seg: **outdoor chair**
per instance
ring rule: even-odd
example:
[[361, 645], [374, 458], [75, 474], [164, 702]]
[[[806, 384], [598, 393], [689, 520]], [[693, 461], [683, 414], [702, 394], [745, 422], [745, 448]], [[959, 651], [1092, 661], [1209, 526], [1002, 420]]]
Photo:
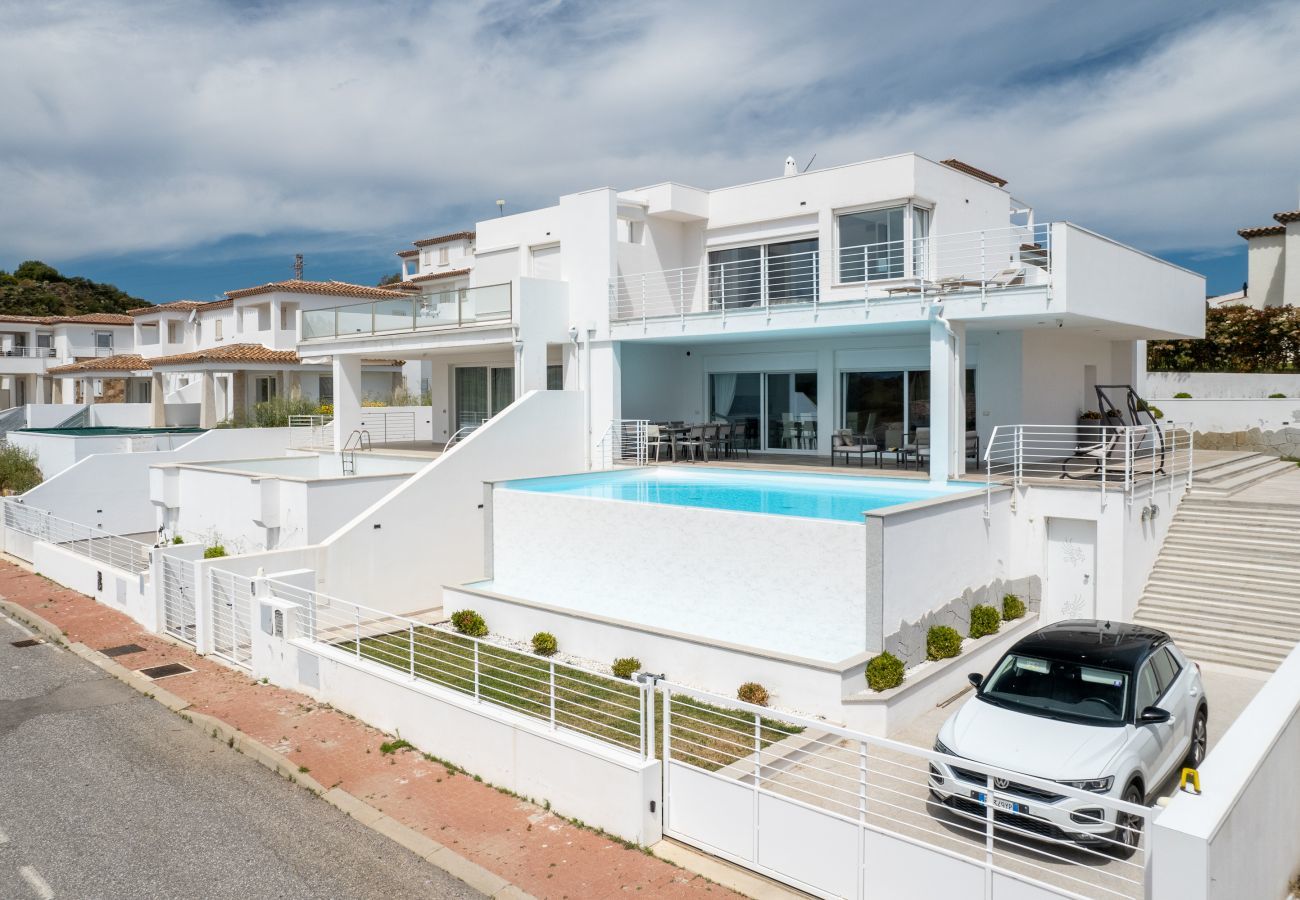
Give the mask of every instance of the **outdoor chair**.
[[974, 470], [978, 471], [980, 467], [980, 439], [977, 431], [967, 431], [965, 437], [965, 457], [969, 460], [974, 459]]
[[691, 463], [702, 457], [707, 461], [707, 446], [704, 436], [704, 425], [695, 425], [690, 427], [686, 434], [678, 438], [677, 445], [684, 453], [688, 455]]
[[915, 456], [918, 469], [920, 468], [923, 460], [928, 461], [930, 453], [930, 427], [918, 427], [915, 431], [913, 441], [903, 447], [905, 464], [908, 459]]
[[748, 433], [748, 422], [741, 421], [733, 423], [730, 438], [732, 452], [738, 457], [741, 450], [743, 451], [748, 459], [750, 447]]
[[1123, 427], [1108, 428], [1100, 442], [1080, 447], [1067, 459], [1062, 463], [1061, 478], [1075, 479], [1119, 477], [1124, 478], [1125, 456], [1125, 448], [1124, 444], [1126, 431]]
[[659, 425], [647, 425], [647, 449], [653, 449], [654, 461], [659, 463], [661, 449], [667, 446], [670, 460], [675, 459], [675, 449], [672, 434], [661, 430]]
[[855, 437], [849, 429], [839, 429], [832, 435], [831, 458], [832, 467], [834, 466], [836, 455], [843, 454], [847, 466], [852, 453], [858, 455], [860, 468], [864, 467], [865, 453], [874, 453], [876, 457], [876, 465], [880, 464], [881, 451], [878, 445], [865, 442], [864, 438]]
[[702, 439], [707, 449], [711, 452], [715, 459], [722, 456], [723, 442], [721, 432], [724, 426], [715, 424], [703, 426], [702, 433]]

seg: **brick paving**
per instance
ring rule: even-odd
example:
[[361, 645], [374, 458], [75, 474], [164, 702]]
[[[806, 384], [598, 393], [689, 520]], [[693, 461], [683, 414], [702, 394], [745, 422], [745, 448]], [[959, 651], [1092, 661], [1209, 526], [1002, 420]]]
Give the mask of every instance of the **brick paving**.
[[170, 677], [159, 684], [189, 702], [196, 711], [219, 718], [291, 759], [327, 788], [338, 787], [540, 898], [591, 898], [630, 894], [671, 898], [740, 896], [697, 875], [578, 827], [536, 805], [516, 798], [408, 750], [385, 756], [378, 748], [389, 736], [302, 694], [255, 682], [247, 676], [146, 631], [128, 617], [16, 565], [0, 559], [0, 596], [33, 612], [62, 629], [69, 640], [98, 650], [134, 642], [146, 649], [116, 659], [130, 670], [177, 660], [197, 670], [193, 673]]

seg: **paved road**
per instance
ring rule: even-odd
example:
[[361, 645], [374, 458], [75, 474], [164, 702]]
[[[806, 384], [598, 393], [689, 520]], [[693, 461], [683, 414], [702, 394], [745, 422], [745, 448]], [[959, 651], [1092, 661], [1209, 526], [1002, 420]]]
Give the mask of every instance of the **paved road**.
[[484, 896], [219, 742], [206, 737], [167, 710], [70, 653], [48, 644], [20, 649], [10, 643], [30, 636], [11, 620], [0, 615], [0, 899], [15, 900], [62, 898], [285, 898], [476, 898]]

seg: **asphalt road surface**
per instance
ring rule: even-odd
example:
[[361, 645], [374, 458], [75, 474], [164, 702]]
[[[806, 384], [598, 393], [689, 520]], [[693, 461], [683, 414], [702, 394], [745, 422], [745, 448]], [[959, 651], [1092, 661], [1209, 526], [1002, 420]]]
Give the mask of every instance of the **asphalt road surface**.
[[206, 737], [172, 713], [69, 652], [48, 644], [16, 649], [11, 643], [32, 636], [13, 621], [0, 615], [0, 899], [47, 900], [54, 898], [241, 898], [330, 898], [479, 898], [481, 894], [218, 741]]

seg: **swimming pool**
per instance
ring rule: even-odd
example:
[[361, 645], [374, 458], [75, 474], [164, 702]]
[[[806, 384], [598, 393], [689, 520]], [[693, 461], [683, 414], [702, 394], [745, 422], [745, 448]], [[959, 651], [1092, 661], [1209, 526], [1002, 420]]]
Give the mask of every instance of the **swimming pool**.
[[938, 483], [917, 479], [825, 475], [718, 468], [655, 467], [510, 481], [501, 486], [507, 490], [560, 494], [615, 500], [844, 521], [861, 521], [866, 511], [965, 493], [980, 489], [974, 483]]

